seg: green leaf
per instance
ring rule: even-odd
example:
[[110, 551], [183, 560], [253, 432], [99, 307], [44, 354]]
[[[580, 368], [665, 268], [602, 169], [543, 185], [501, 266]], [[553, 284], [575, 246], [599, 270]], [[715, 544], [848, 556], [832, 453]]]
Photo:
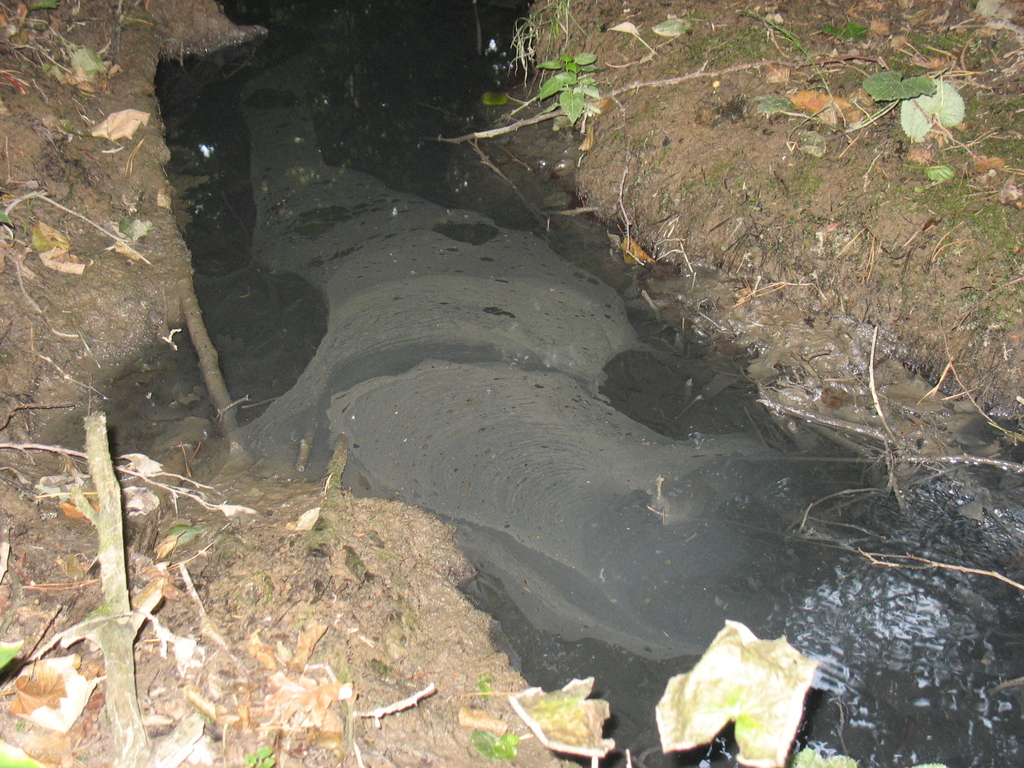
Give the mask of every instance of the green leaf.
[[5, 742], [0, 739], [0, 768], [46, 768], [43, 764], [28, 756], [24, 751]]
[[502, 92], [486, 92], [482, 94], [482, 101], [485, 105], [492, 106], [500, 106], [506, 104], [509, 100], [508, 95]]
[[[14, 643], [10, 643], [0, 642], [0, 669], [3, 669], [17, 654], [23, 645], [23, 641], [19, 641]], [[2, 219], [8, 218], [0, 211], [0, 223], [10, 223], [9, 221], [3, 222]]]
[[877, 102], [881, 102], [911, 99], [923, 95], [930, 95], [935, 93], [937, 86], [936, 82], [926, 77], [916, 77], [904, 79], [899, 71], [883, 70], [865, 79], [862, 85], [869, 95]]
[[134, 242], [143, 238], [149, 234], [153, 227], [153, 223], [149, 220], [131, 219], [126, 218], [119, 221], [119, 232]]
[[866, 39], [868, 31], [866, 27], [849, 21], [844, 27], [837, 27], [833, 25], [826, 25], [822, 27], [821, 32], [827, 35], [835, 37], [844, 42], [856, 42]]
[[726, 625], [691, 671], [671, 678], [655, 711], [664, 752], [691, 749], [711, 742], [728, 722], [735, 721], [735, 737], [740, 750], [738, 762], [755, 765], [783, 765], [802, 716], [804, 699], [818, 665], [792, 648], [784, 638], [773, 641], [758, 640], [745, 625], [727, 620]]
[[58, 8], [59, 4], [59, 0], [39, 0], [28, 7], [28, 11], [45, 10], [54, 10]]
[[490, 759], [499, 759], [510, 760], [516, 758], [518, 744], [520, 740], [518, 736], [510, 731], [500, 736], [492, 732], [483, 730], [474, 730], [470, 736], [470, 744], [484, 757]]
[[655, 34], [665, 37], [675, 37], [690, 31], [692, 25], [690, 21], [682, 19], [669, 19], [654, 26], [652, 30]]
[[965, 116], [965, 107], [963, 99], [955, 87], [944, 81], [940, 80], [936, 92], [930, 96], [920, 96], [917, 100], [926, 112], [932, 111], [942, 126], [950, 129], [962, 123]]
[[532, 688], [508, 698], [513, 709], [545, 746], [554, 751], [596, 758], [602, 757], [615, 747], [614, 740], [602, 738], [604, 723], [611, 714], [608, 702], [600, 699], [588, 700], [594, 681], [593, 677], [582, 680], [573, 680], [560, 690], [548, 693], [539, 688]]
[[565, 83], [557, 80], [553, 76], [543, 84], [537, 95], [537, 100], [543, 101], [560, 92], [565, 89]]
[[840, 755], [828, 757], [823, 757], [810, 748], [806, 748], [795, 754], [787, 764], [787, 768], [858, 768], [856, 761], [846, 756]]
[[762, 115], [769, 116], [779, 113], [792, 111], [793, 107], [792, 102], [788, 97], [781, 95], [766, 95], [755, 98], [757, 112]]
[[592, 53], [585, 52], [577, 55], [575, 59], [576, 64], [580, 66], [591, 65], [597, 61], [597, 55]]
[[548, 60], [537, 64], [537, 69], [555, 70], [559, 70], [563, 68], [563, 61]]
[[572, 124], [576, 123], [582, 115], [585, 105], [585, 98], [582, 92], [576, 91], [563, 91], [559, 97], [559, 105], [568, 117]]
[[171, 526], [167, 533], [168, 536], [177, 536], [177, 545], [184, 545], [205, 534], [206, 530], [204, 527], [191, 525], [182, 523]]
[[12, 223], [7, 214], [0, 210], [0, 224], [12, 226]]
[[80, 68], [89, 75], [93, 75], [105, 72], [106, 68], [98, 54], [92, 49], [86, 46], [75, 46], [70, 56], [70, 62], [73, 68]]
[[946, 128], [955, 127], [963, 121], [965, 110], [963, 99], [953, 86], [940, 80], [933, 96], [924, 95], [901, 103], [901, 125], [908, 138], [915, 142], [923, 141], [936, 121]]
[[925, 174], [930, 181], [941, 182], [949, 180], [955, 177], [956, 173], [955, 169], [951, 165], [944, 164], [925, 168]]
[[475, 687], [478, 692], [488, 696], [493, 693], [493, 678], [490, 674], [484, 673], [479, 675], [478, 680]]

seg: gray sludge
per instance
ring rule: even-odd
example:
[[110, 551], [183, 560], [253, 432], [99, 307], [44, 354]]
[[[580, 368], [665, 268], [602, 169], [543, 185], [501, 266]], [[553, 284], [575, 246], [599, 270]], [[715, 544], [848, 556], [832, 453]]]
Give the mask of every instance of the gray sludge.
[[714, 637], [727, 610], [711, 586], [716, 577], [742, 569], [759, 545], [738, 530], [749, 521], [728, 511], [768, 505], [748, 502], [784, 475], [785, 463], [752, 438], [723, 435], [685, 443], [668, 441], [611, 409], [595, 395], [606, 363], [617, 353], [639, 346], [617, 294], [557, 257], [538, 237], [502, 229], [477, 213], [454, 211], [388, 189], [367, 175], [322, 164], [298, 80], [286, 65], [250, 85], [243, 100], [252, 139], [252, 171], [258, 211], [255, 256], [266, 268], [297, 272], [322, 290], [329, 306], [328, 332], [296, 385], [246, 429], [251, 450], [295, 460], [302, 439], [348, 441], [350, 466], [345, 477], [357, 492], [397, 496], [460, 522], [467, 551], [505, 581], [512, 598], [539, 624], [568, 638], [596, 637], [649, 657], [665, 657], [694, 651]]

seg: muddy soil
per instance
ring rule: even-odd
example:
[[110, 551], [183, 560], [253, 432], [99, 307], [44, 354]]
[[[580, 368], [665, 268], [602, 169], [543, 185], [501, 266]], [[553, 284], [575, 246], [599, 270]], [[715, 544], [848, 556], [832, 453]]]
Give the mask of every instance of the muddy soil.
[[[193, 710], [209, 718], [201, 744], [212, 765], [241, 765], [261, 747], [270, 748], [279, 766], [354, 764], [357, 748], [364, 765], [480, 765], [458, 713], [463, 706], [486, 712], [524, 736], [515, 765], [552, 763], [497, 695], [526, 685], [491, 645], [488, 622], [457, 591], [472, 575], [444, 526], [413, 508], [345, 497], [331, 476], [321, 482], [296, 480], [281, 472], [241, 475], [227, 455], [182, 328], [178, 294], [190, 260], [174, 222], [153, 79], [157, 58], [253, 38], [259, 31], [233, 27], [211, 2], [82, 0], [49, 10], [0, 1], [0, 200], [10, 221], [0, 242], [0, 442], [81, 446], [81, 417], [95, 409], [111, 412], [116, 452], [143, 450], [183, 477], [209, 485], [199, 501], [157, 487], [155, 508], [128, 519], [129, 583], [138, 593], [164, 568], [172, 579], [157, 617], [178, 639], [168, 648], [148, 623], [136, 643], [137, 681], [149, 738], [159, 740]], [[546, 208], [588, 207], [627, 230], [658, 262], [637, 267], [643, 287], [633, 298], [728, 355], [761, 353], [749, 372], [781, 406], [862, 425], [880, 445], [927, 413], [942, 412], [935, 452], [1001, 452], [1007, 443], [963, 392], [997, 415], [1014, 416], [1023, 355], [1018, 275], [1023, 260], [1020, 209], [1022, 21], [1018, 4], [998, 18], [979, 18], [963, 3], [745, 5], [593, 1], [573, 8], [572, 22], [541, 35], [539, 55], [590, 50], [599, 55], [601, 90], [620, 89], [610, 111], [591, 121], [594, 143], [574, 175], [580, 137], [546, 132], [525, 176], [558, 176], [564, 192]], [[102, 605], [94, 532], [66, 499], [85, 472], [82, 461], [50, 450], [5, 449], [0, 454], [0, 501], [11, 547], [0, 589], [6, 641], [24, 641], [23, 659]], [[885, 66], [913, 74], [944, 71], [968, 101], [968, 119], [952, 136], [912, 147], [891, 114], [854, 133], [819, 116], [758, 115], [756, 97], [825, 87], [853, 101], [863, 76]], [[0, 735], [49, 765], [108, 765], [113, 743], [101, 685], [65, 735], [25, 723], [12, 714], [15, 683], [8, 678], [0, 710]], [[132, 136], [96, 138], [89, 131], [111, 112], [131, 108], [150, 114]], [[436, 694], [378, 721], [358, 716], [419, 692], [433, 682]], [[655, 38], [648, 30], [671, 14], [692, 21], [691, 31], [675, 39]], [[87, 643], [78, 643], [82, 674], [94, 678], [104, 673], [102, 655]], [[865, 41], [843, 42], [819, 30], [852, 21], [868, 29]], [[946, 163], [956, 170], [953, 180], [931, 184], [922, 167]], [[352, 683], [354, 700], [323, 702], [333, 683]], [[610, 26], [633, 22], [657, 55]], [[66, 251], [33, 231], [45, 223], [68, 237]], [[891, 410], [887, 423], [873, 409], [869, 377]], [[314, 507], [321, 510], [311, 531], [287, 527]], [[708, 71], [677, 85], [624, 87], [699, 72]], [[552, 227], [571, 242], [572, 222], [552, 215]], [[187, 479], [161, 477], [160, 482], [197, 491]], [[176, 546], [154, 551], [176, 524]], [[941, 377], [947, 389], [920, 401]], [[913, 364], [883, 369], [886, 358]]]
[[[766, 389], [786, 389], [784, 401], [829, 417], [843, 417], [842, 407], [870, 396], [864, 385], [875, 328], [879, 328], [874, 361], [897, 360], [924, 378], [904, 381], [922, 395], [941, 380], [932, 404], [973, 398], [992, 415], [1020, 416], [1019, 393], [1024, 361], [1020, 268], [1024, 262], [1023, 141], [1024, 5], [1011, 2], [979, 16], [968, 3], [903, 2], [894, 3], [631, 3], [597, 0], [559, 11], [565, 4], [539, 2], [534, 8], [537, 58], [549, 60], [586, 51], [596, 53], [603, 114], [590, 120], [576, 182], [585, 206], [630, 234], [657, 261], [640, 267], [640, 276], [663, 317], [719, 344], [762, 356], [749, 371]], [[902, 133], [898, 109], [856, 129], [853, 124], [880, 109], [861, 87], [865, 77], [884, 69], [939, 78], [957, 87], [966, 102], [966, 119], [954, 129], [934, 131], [915, 144]], [[688, 31], [674, 38], [658, 37], [651, 28], [673, 17], [687, 22]], [[796, 98], [782, 113], [764, 116], [768, 99]], [[952, 179], [930, 182], [925, 169], [945, 164]], [[644, 40], [613, 28], [626, 22], [633, 24]], [[825, 101], [801, 108], [808, 92]], [[709, 284], [705, 266], [724, 272]]]
[[[195, 711], [206, 717], [205, 730], [191, 755], [196, 764], [234, 766], [268, 749], [278, 765], [335, 765], [358, 758], [364, 766], [479, 764], [483, 758], [469, 743], [474, 730], [511, 728], [522, 737], [515, 765], [548, 765], [555, 761], [512, 714], [504, 694], [527, 686], [490, 642], [490, 619], [471, 608], [459, 588], [473, 579], [473, 569], [454, 546], [452, 530], [416, 509], [383, 501], [350, 499], [336, 487], [341, 465], [326, 479], [298, 481], [271, 471], [244, 475], [235, 457], [230, 462], [183, 323], [178, 294], [191, 273], [190, 258], [171, 213], [173, 192], [162, 168], [168, 159], [153, 84], [158, 59], [258, 38], [261, 31], [233, 26], [210, 2], [86, 2], [49, 9], [0, 2], [0, 104], [3, 231], [0, 283], [0, 444], [0, 506], [5, 534], [0, 597], [5, 641], [25, 643], [7, 676], [0, 711], [0, 737], [48, 765], [110, 766], [116, 738], [106, 714], [103, 682], [64, 733], [24, 722], [14, 712], [61, 700], [61, 690], [35, 691], [30, 701], [13, 674], [31, 655], [103, 605], [95, 531], [68, 500], [70, 486], [91, 487], [84, 461], [44, 446], [81, 447], [83, 415], [99, 409], [109, 414], [113, 452], [144, 451], [180, 476], [150, 478], [166, 485], [126, 501], [127, 572], [134, 597], [161, 572], [170, 575], [157, 621], [142, 629], [136, 644], [136, 680], [147, 736], [156, 745]], [[89, 133], [107, 114], [130, 108], [149, 114], [130, 136], [94, 137]], [[80, 674], [93, 681], [106, 671], [99, 649], [87, 640], [47, 655], [77, 654]], [[378, 718], [362, 716], [428, 689], [436, 691]], [[319, 509], [311, 530], [294, 526], [300, 514]], [[463, 708], [477, 712], [473, 727], [459, 723]], [[68, 239], [63, 248], [57, 235], [40, 235], [44, 223]]]

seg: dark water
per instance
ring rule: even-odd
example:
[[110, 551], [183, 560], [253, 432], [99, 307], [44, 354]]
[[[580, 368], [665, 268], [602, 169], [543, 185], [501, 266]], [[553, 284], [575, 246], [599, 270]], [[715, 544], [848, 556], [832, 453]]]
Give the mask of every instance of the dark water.
[[[470, 2], [266, 2], [225, 2], [236, 22], [264, 24], [272, 31], [264, 47], [162, 69], [160, 90], [174, 158], [171, 169], [185, 204], [179, 214], [196, 262], [197, 288], [233, 394], [257, 402], [286, 392], [312, 355], [325, 329], [325, 312], [315, 288], [288, 274], [268, 274], [251, 264], [249, 249], [254, 217], [248, 171], [248, 142], [238, 103], [239, 89], [259, 68], [312, 48], [319, 64], [308, 73], [317, 99], [318, 132], [326, 161], [372, 173], [390, 185], [456, 207], [480, 207], [507, 227], [534, 225], [532, 215], [469, 183], [464, 158], [430, 137], [462, 133], [486, 115], [478, 100], [483, 91], [501, 89], [508, 76], [508, 45], [515, 13], [504, 7], [479, 5], [482, 53], [478, 55], [476, 22]], [[1022, 594], [993, 580], [952, 570], [894, 570], [870, 566], [853, 548], [912, 554], [983, 570], [1020, 571], [1024, 560], [1004, 531], [1024, 506], [1024, 497], [1013, 478], [958, 469], [911, 487], [902, 511], [885, 492], [867, 493], [815, 509], [814, 542], [782, 525], [744, 533], [759, 542], [761, 556], [717, 586], [716, 598], [738, 617], [754, 617], [751, 628], [761, 637], [787, 636], [796, 647], [822, 664], [800, 742], [849, 754], [866, 766], [906, 766], [935, 761], [954, 767], [1024, 764], [1020, 687], [994, 691], [999, 683], [1024, 674]], [[732, 744], [725, 737], [707, 750], [666, 757], [658, 749], [652, 710], [669, 676], [690, 668], [693, 658], [654, 662], [595, 641], [568, 643], [528, 626], [501, 588], [483, 572], [473, 595], [496, 616], [499, 637], [531, 683], [557, 689], [572, 677], [596, 676], [597, 694], [610, 700], [614, 717], [608, 733], [642, 765], [730, 765]], [[681, 438], [700, 430], [755, 431], [779, 443], [784, 437], [756, 405], [740, 361], [697, 356], [698, 343], [681, 351], [676, 335], [638, 314], [642, 332], [655, 352], [623, 354], [609, 365], [605, 396], [624, 413], [662, 433]], [[877, 485], [877, 468], [850, 463], [848, 484]], [[594, 263], [607, 270], [607, 253], [592, 248]], [[816, 477], [810, 464], [800, 492]], [[600, 243], [604, 232], [595, 225], [592, 242]]]

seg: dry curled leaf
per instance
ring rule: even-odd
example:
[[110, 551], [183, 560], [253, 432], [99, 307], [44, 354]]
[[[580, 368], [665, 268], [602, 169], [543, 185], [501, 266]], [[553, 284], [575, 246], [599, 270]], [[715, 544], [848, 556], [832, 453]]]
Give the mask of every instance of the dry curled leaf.
[[784, 84], [789, 82], [791, 75], [791, 68], [781, 65], [769, 63], [766, 67], [766, 83]]
[[52, 270], [67, 274], [81, 275], [93, 262], [89, 260], [83, 260], [62, 248], [53, 248], [53, 249], [39, 253], [40, 259], [44, 266]]
[[139, 127], [148, 125], [150, 113], [132, 109], [125, 109], [110, 114], [102, 121], [92, 128], [90, 132], [93, 137], [105, 138], [115, 141], [121, 138], [126, 138], [131, 140]]
[[619, 248], [626, 263], [651, 263], [656, 260], [649, 255], [639, 243], [630, 237], [627, 236], [620, 241]]
[[1003, 159], [998, 157], [979, 155], [975, 155], [973, 159], [974, 170], [978, 173], [985, 173], [990, 170], [998, 170], [1004, 168], [1007, 162]]
[[42, 660], [30, 665], [23, 670], [15, 682], [15, 695], [9, 707], [12, 713], [37, 725], [63, 733], [67, 732], [79, 717], [98, 682], [96, 678], [88, 679], [77, 671], [81, 659], [76, 655], [62, 657]]
[[134, 261], [142, 261], [148, 264], [152, 263], [125, 241], [118, 240], [106, 249], [114, 251], [129, 258]]
[[314, 507], [301, 514], [298, 519], [285, 525], [286, 530], [299, 532], [312, 530], [320, 518], [321, 507]]
[[463, 706], [459, 709], [458, 720], [460, 726], [481, 730], [489, 731], [498, 735], [503, 735], [509, 728], [508, 724], [503, 721], [493, 717], [486, 712]]

